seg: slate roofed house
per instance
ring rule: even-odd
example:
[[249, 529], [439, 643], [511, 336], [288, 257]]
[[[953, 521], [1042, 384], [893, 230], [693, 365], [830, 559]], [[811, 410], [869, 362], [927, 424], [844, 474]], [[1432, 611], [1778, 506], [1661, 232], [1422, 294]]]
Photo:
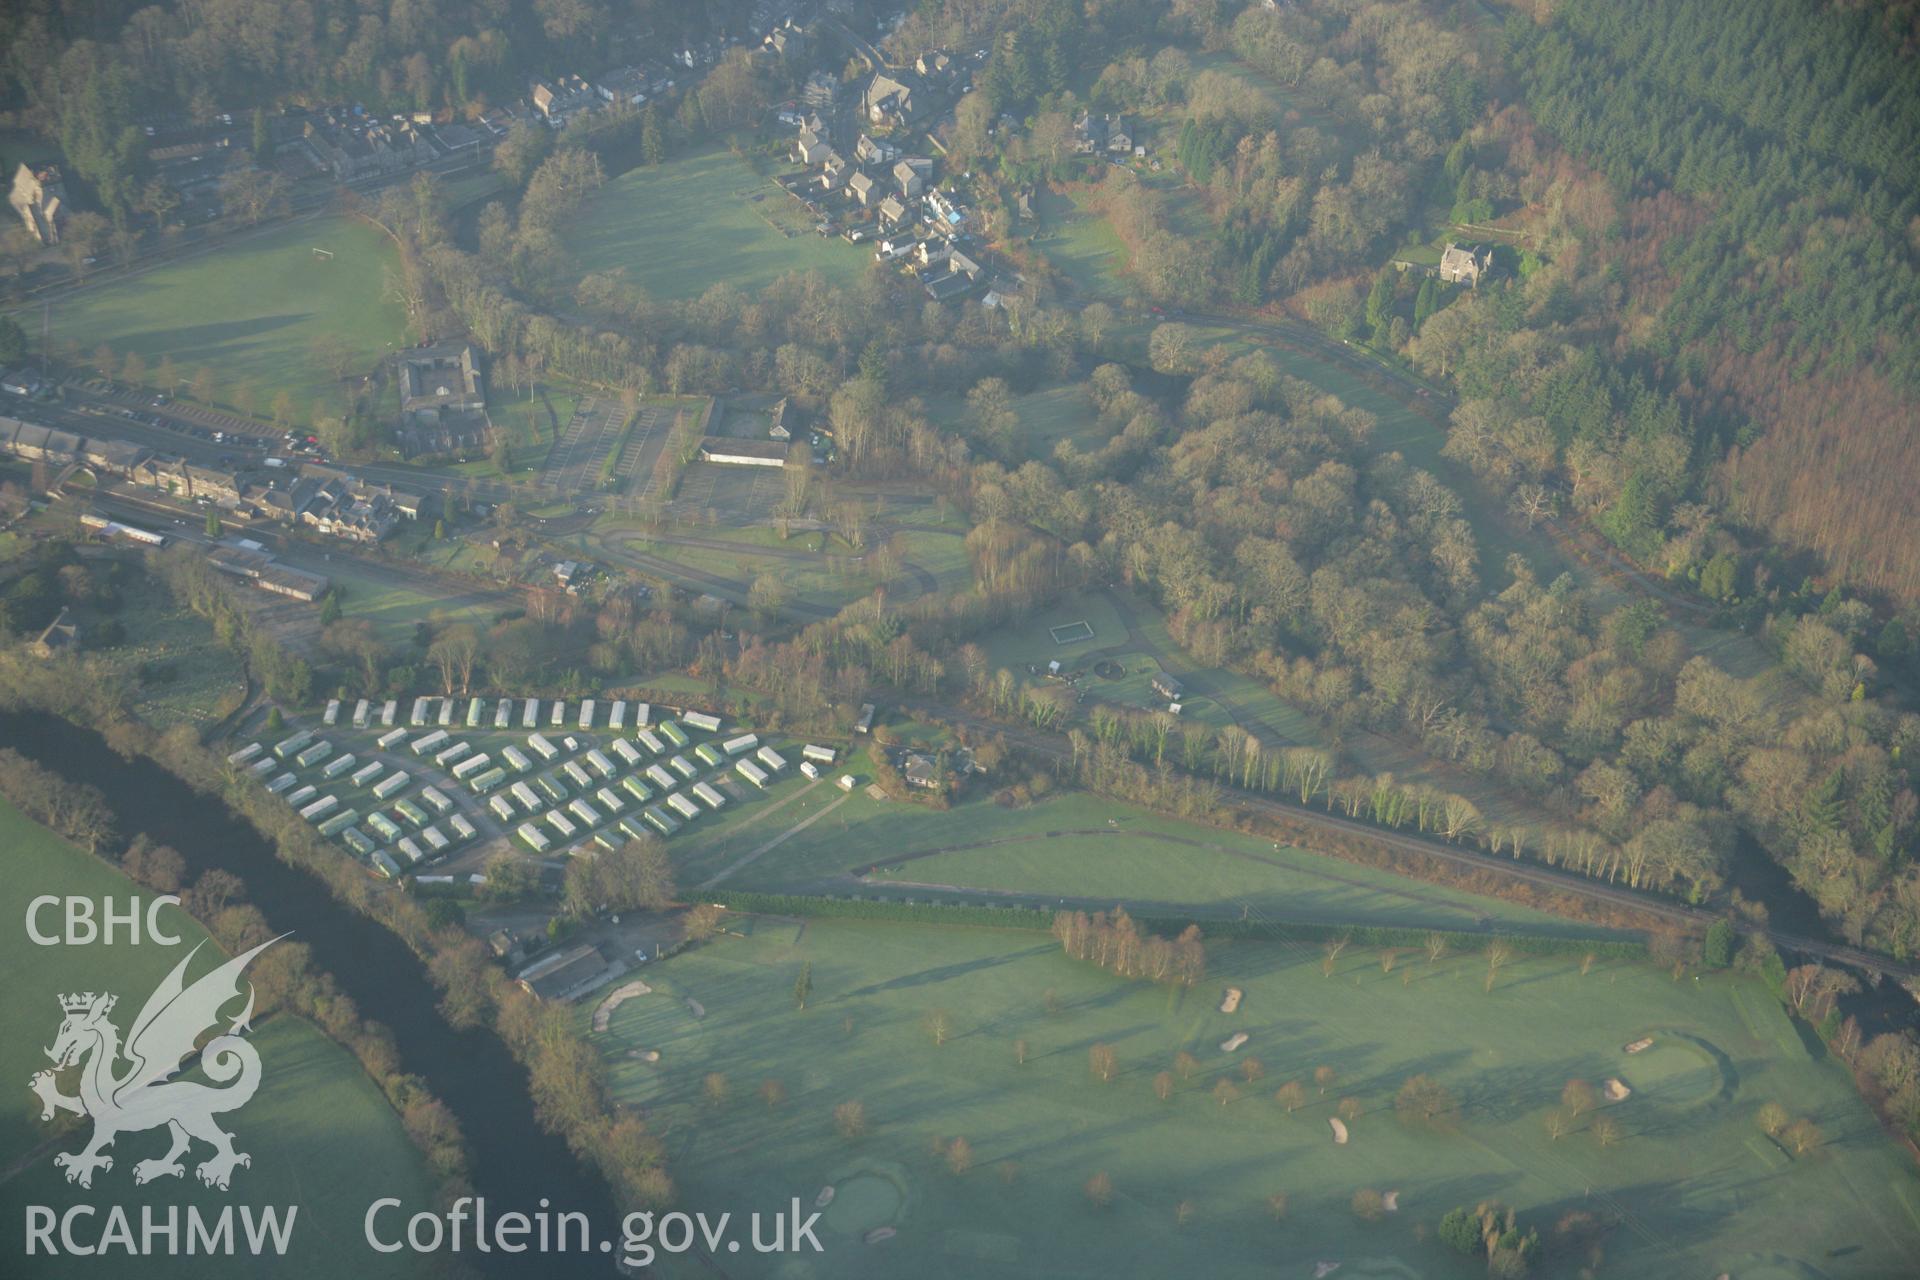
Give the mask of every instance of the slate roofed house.
[[788, 398], [782, 397], [773, 407], [770, 417], [769, 436], [772, 440], [781, 441], [791, 440], [792, 434], [792, 424], [794, 415]]
[[1075, 124], [1077, 150], [1086, 154], [1108, 153], [1122, 155], [1130, 154], [1134, 147], [1134, 136], [1123, 115], [1084, 113]]
[[647, 103], [652, 79], [644, 69], [637, 66], [623, 66], [597, 76], [594, 85], [600, 97], [607, 102], [619, 105], [638, 106]]
[[822, 170], [819, 180], [823, 190], [830, 191], [837, 189], [853, 170], [847, 160], [836, 151], [830, 150], [822, 164]]
[[1455, 284], [1464, 283], [1476, 287], [1484, 275], [1490, 272], [1492, 263], [1491, 250], [1480, 246], [1464, 247], [1450, 242], [1443, 252], [1437, 273], [1441, 279]]
[[823, 109], [832, 107], [840, 95], [842, 83], [838, 76], [829, 71], [817, 71], [810, 75], [802, 89], [801, 99], [815, 109]]
[[901, 195], [907, 198], [917, 197], [925, 191], [931, 172], [931, 160], [923, 158], [908, 158], [897, 161], [891, 170], [893, 179]]
[[554, 128], [562, 127], [571, 117], [593, 109], [597, 96], [593, 87], [577, 74], [569, 74], [550, 81], [535, 81], [531, 96], [535, 112]]
[[873, 77], [863, 95], [862, 104], [864, 112], [871, 123], [878, 125], [892, 125], [906, 122], [914, 113], [913, 86], [904, 80], [879, 71]]
[[817, 136], [810, 130], [802, 128], [798, 135], [795, 145], [795, 157], [800, 163], [810, 166], [823, 163], [833, 154], [833, 150], [825, 140]]
[[1180, 701], [1184, 691], [1184, 685], [1180, 680], [1164, 672], [1160, 672], [1153, 677], [1150, 685], [1157, 694], [1171, 701]]
[[877, 202], [879, 188], [871, 176], [863, 172], [855, 172], [848, 178], [848, 189], [854, 199], [865, 207]]
[[401, 371], [402, 419], [409, 425], [437, 425], [446, 417], [482, 412], [485, 406], [484, 389], [473, 346], [461, 341], [407, 349], [396, 356]]
[[899, 227], [910, 219], [910, 211], [904, 202], [897, 196], [889, 195], [878, 206], [879, 218], [891, 225]]
[[899, 149], [887, 142], [875, 139], [871, 135], [863, 133], [858, 140], [855, 149], [855, 159], [864, 166], [880, 166], [890, 163], [899, 157]]
[[942, 50], [932, 50], [921, 53], [916, 59], [915, 68], [920, 75], [933, 79], [944, 77], [952, 73], [956, 65], [949, 54]]
[[932, 758], [920, 753], [909, 753], [903, 762], [902, 775], [909, 786], [921, 789], [936, 789], [939, 784], [939, 773], [937, 765]]

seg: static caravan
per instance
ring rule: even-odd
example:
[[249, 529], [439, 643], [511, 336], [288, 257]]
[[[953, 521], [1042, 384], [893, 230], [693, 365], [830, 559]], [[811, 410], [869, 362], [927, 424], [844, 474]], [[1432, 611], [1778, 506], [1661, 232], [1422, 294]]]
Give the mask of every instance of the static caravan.
[[300, 767], [309, 767], [327, 758], [333, 750], [332, 744], [324, 739], [313, 743], [296, 755], [295, 762]]
[[541, 792], [551, 801], [555, 803], [563, 802], [569, 796], [566, 787], [551, 774], [541, 776], [536, 780], [536, 784]]
[[810, 760], [801, 762], [800, 769], [805, 778], [816, 780], [822, 776], [819, 766]]
[[470, 728], [477, 728], [482, 726], [485, 712], [485, 700], [478, 697], [472, 697], [469, 703], [466, 718], [466, 725]]
[[247, 773], [256, 778], [263, 777], [280, 765], [271, 755], [260, 758], [247, 767]]
[[598, 811], [594, 809], [588, 801], [583, 798], [576, 798], [570, 802], [567, 807], [570, 812], [589, 828], [597, 826], [604, 820]]
[[638, 802], [644, 803], [651, 799], [652, 791], [638, 776], [630, 776], [622, 780], [621, 787]]
[[645, 757], [625, 739], [614, 739], [611, 743], [609, 749], [626, 766], [630, 768], [638, 766]]
[[683, 794], [676, 793], [667, 797], [665, 803], [684, 819], [690, 821], [699, 816], [702, 811], [696, 803]]
[[386, 766], [381, 761], [373, 760], [367, 762], [354, 771], [351, 777], [351, 782], [356, 786], [366, 786], [375, 778], [385, 771]]
[[590, 729], [593, 725], [596, 704], [594, 699], [587, 699], [582, 702], [578, 716], [577, 727], [582, 730]]
[[616, 774], [617, 770], [613, 763], [604, 753], [597, 749], [590, 749], [583, 757], [589, 766], [597, 772], [604, 778], [611, 778]]
[[391, 807], [414, 828], [426, 826], [430, 819], [428, 814], [414, 800], [403, 798], [396, 801]]
[[398, 712], [398, 700], [389, 699], [384, 703], [381, 712], [381, 724], [383, 728], [392, 728], [397, 718]]
[[356, 828], [350, 826], [341, 832], [341, 838], [353, 852], [360, 856], [365, 857], [375, 853], [376, 846], [365, 834]]
[[662, 835], [671, 835], [680, 829], [680, 822], [657, 806], [646, 808], [643, 814], [644, 819]]
[[422, 726], [426, 724], [429, 717], [432, 699], [421, 695], [415, 699], [411, 710], [410, 721], [411, 726]]
[[640, 840], [648, 837], [649, 833], [640, 825], [630, 818], [621, 818], [616, 825], [616, 829], [630, 839]]
[[756, 734], [748, 733], [726, 740], [722, 745], [725, 752], [730, 756], [738, 756], [754, 750], [759, 744], [759, 739]]
[[521, 824], [516, 831], [517, 836], [535, 852], [545, 852], [550, 846], [550, 841], [535, 825], [530, 822]]
[[391, 750], [406, 739], [409, 731], [405, 728], [392, 728], [378, 737], [377, 746], [382, 750]]
[[548, 812], [544, 819], [550, 827], [562, 837], [570, 839], [577, 834], [578, 828], [565, 815], [562, 811], [556, 809]]
[[318, 789], [310, 784], [301, 786], [286, 795], [286, 800], [289, 805], [297, 809], [313, 799], [318, 793]]
[[401, 771], [395, 771], [375, 785], [372, 790], [374, 797], [380, 800], [387, 800], [405, 788], [409, 782], [409, 775]]
[[639, 702], [635, 704], [634, 717], [634, 724], [637, 729], [646, 728], [651, 725], [651, 704], [646, 702]]
[[463, 815], [454, 814], [447, 821], [455, 839], [460, 840], [471, 840], [477, 833], [476, 828]]
[[444, 815], [452, 811], [454, 806], [449, 797], [435, 787], [430, 785], [423, 787], [420, 793], [420, 799], [424, 801], [439, 814]]
[[669, 766], [684, 778], [690, 779], [698, 775], [698, 768], [683, 755], [674, 755], [668, 762]]
[[267, 790], [272, 794], [280, 794], [290, 789], [297, 781], [296, 775], [289, 772], [281, 774], [267, 784]]
[[495, 729], [510, 729], [512, 718], [512, 700], [503, 698], [497, 703], [493, 723]]
[[687, 712], [682, 715], [681, 719], [685, 725], [698, 731], [711, 734], [719, 732], [721, 725], [720, 717], [698, 712]]
[[689, 745], [690, 739], [684, 730], [677, 724], [672, 721], [664, 721], [658, 726], [660, 734], [676, 749], [683, 749]]
[[430, 825], [422, 830], [421, 837], [426, 843], [430, 852], [436, 855], [442, 853], [450, 847], [451, 842], [435, 825]]
[[264, 749], [261, 743], [255, 742], [241, 748], [230, 754], [227, 758], [227, 763], [236, 766], [245, 764], [261, 755]]
[[516, 816], [511, 802], [506, 796], [496, 795], [489, 798], [488, 806], [499, 820], [503, 822], [509, 822]]
[[541, 701], [537, 698], [529, 698], [524, 703], [521, 721], [521, 728], [529, 730], [534, 729], [538, 726], [541, 706]]
[[472, 744], [465, 741], [455, 741], [434, 756], [436, 765], [443, 769], [451, 767], [455, 762], [463, 760], [473, 752]]
[[516, 781], [509, 789], [509, 793], [518, 804], [528, 813], [537, 813], [544, 805], [542, 800], [528, 784], [523, 781]]
[[707, 782], [701, 782], [695, 784], [691, 789], [692, 794], [711, 809], [717, 810], [723, 806], [724, 798], [719, 791]]
[[366, 728], [369, 722], [370, 710], [370, 701], [363, 698], [356, 702], [352, 718], [353, 727], [362, 729]]
[[396, 846], [400, 853], [405, 856], [409, 864], [417, 864], [421, 862], [425, 855], [418, 842], [413, 837], [409, 836], [401, 839]]
[[602, 832], [594, 834], [593, 843], [609, 853], [617, 850], [619, 846], [609, 833]]
[[336, 757], [326, 763], [322, 770], [322, 776], [329, 779], [337, 777], [354, 767], [357, 758], [350, 752]]
[[768, 774], [752, 761], [747, 759], [741, 759], [734, 764], [736, 772], [757, 787], [764, 788], [768, 782]]
[[626, 700], [616, 700], [611, 703], [608, 728], [616, 732], [624, 731], [627, 705]]
[[785, 768], [787, 763], [783, 756], [769, 746], [762, 746], [756, 753], [756, 757], [766, 768], [775, 773], [781, 772]]
[[618, 794], [609, 788], [601, 787], [595, 793], [595, 799], [610, 812], [616, 813], [624, 808], [624, 802]]
[[486, 769], [490, 763], [490, 754], [480, 753], [467, 756], [452, 767], [452, 775], [457, 780], [463, 780]]
[[526, 772], [531, 766], [531, 760], [527, 755], [516, 747], [509, 745], [502, 749], [502, 756], [506, 764], [518, 772]]
[[274, 745], [272, 750], [275, 757], [284, 760], [296, 754], [314, 740], [315, 734], [310, 730], [302, 730]]
[[469, 787], [477, 794], [484, 794], [501, 784], [507, 776], [505, 770], [497, 766], [480, 772], [468, 781]]
[[667, 749], [667, 745], [664, 740], [650, 729], [642, 728], [636, 733], [636, 738], [647, 750], [651, 754], [656, 756], [665, 753]]
[[830, 765], [834, 762], [837, 753], [833, 748], [817, 745], [809, 744], [802, 747], [801, 753], [804, 759], [823, 765]]
[[453, 698], [444, 698], [441, 702], [437, 723], [442, 728], [451, 727], [453, 720], [455, 707]]
[[552, 707], [550, 719], [550, 727], [562, 727], [565, 722], [565, 701], [556, 701]]
[[320, 823], [317, 829], [320, 835], [327, 837], [336, 836], [354, 823], [358, 816], [357, 811], [350, 807], [339, 811]]
[[672, 790], [677, 784], [676, 779], [659, 764], [655, 763], [647, 766], [645, 776], [657, 786], [664, 790]]
[[299, 814], [303, 819], [314, 822], [334, 810], [338, 805], [337, 797], [330, 795], [318, 797], [299, 809]]
[[371, 860], [377, 871], [385, 878], [391, 879], [397, 877], [401, 874], [401, 870], [397, 862], [383, 850], [375, 849], [371, 855]]
[[330, 699], [326, 704], [323, 714], [323, 724], [330, 727], [337, 725], [342, 702], [338, 699]]
[[442, 748], [451, 740], [450, 734], [443, 730], [435, 729], [410, 743], [410, 750], [419, 757]]
[[375, 812], [368, 816], [367, 823], [384, 842], [390, 843], [399, 838], [402, 833], [399, 826], [383, 814]]
[[541, 733], [536, 732], [529, 737], [528, 746], [544, 760], [550, 762], [557, 758], [560, 754], [560, 749]]
[[588, 787], [592, 781], [591, 777], [578, 761], [568, 761], [562, 766], [562, 770], [569, 779], [578, 787]]
[[694, 755], [701, 763], [710, 768], [717, 768], [724, 764], [726, 757], [710, 743], [703, 743], [694, 748]]

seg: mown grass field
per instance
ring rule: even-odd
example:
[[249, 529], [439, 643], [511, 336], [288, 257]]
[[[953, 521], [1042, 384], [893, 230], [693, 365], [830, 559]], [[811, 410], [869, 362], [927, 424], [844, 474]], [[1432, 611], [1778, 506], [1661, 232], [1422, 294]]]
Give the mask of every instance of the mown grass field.
[[[625, 1002], [599, 1040], [619, 1100], [646, 1108], [689, 1205], [765, 1211], [831, 1187], [816, 1275], [1178, 1275], [1311, 1276], [1318, 1262], [1338, 1262], [1340, 1277], [1471, 1277], [1486, 1271], [1433, 1239], [1442, 1213], [1492, 1197], [1550, 1240], [1562, 1215], [1584, 1210], [1612, 1223], [1599, 1275], [1865, 1278], [1907, 1275], [1920, 1243], [1920, 1183], [1854, 1094], [1843, 1068], [1812, 1053], [1755, 980], [1727, 976], [1677, 983], [1642, 963], [1605, 962], [1583, 977], [1571, 957], [1511, 962], [1488, 995], [1481, 956], [1400, 957], [1389, 974], [1376, 951], [1349, 951], [1324, 978], [1319, 949], [1266, 943], [1213, 943], [1207, 980], [1189, 992], [1124, 983], [1062, 954], [1045, 934], [938, 926], [743, 918], [733, 935], [646, 969], [652, 992]], [[1623, 1136], [1602, 1147], [1589, 1111], [1556, 1141], [1545, 1127], [1566, 1080], [1621, 1078], [1634, 1093], [1603, 1111]], [[1398, 1120], [1391, 1099], [1413, 1073], [1435, 1077], [1460, 1103], [1457, 1121], [1437, 1126]], [[1755, 1127], [1756, 1108], [1773, 1099], [1820, 1124], [1825, 1143], [1794, 1157]], [[1184, 1049], [1199, 1069], [1162, 1102], [1151, 1083]], [[1349, 1205], [1359, 1189], [1396, 1193], [1397, 1211], [1363, 1222]], [[866, 1134], [849, 1140], [835, 1129], [834, 1107], [857, 1099], [866, 1110]], [[1335, 1145], [1328, 1120], [1343, 1097], [1358, 1100], [1347, 1145]], [[778, 1260], [740, 1254], [727, 1268], [740, 1276], [783, 1275]], [[1533, 1274], [1573, 1276], [1586, 1259], [1561, 1246]], [[1113, 1046], [1119, 1075], [1103, 1084], [1088, 1069], [1091, 1045]], [[1092, 1208], [1082, 1188], [1099, 1171], [1111, 1177], [1112, 1205]], [[1283, 1082], [1302, 1081], [1306, 1103], [1290, 1116], [1272, 1095]], [[943, 1153], [957, 1136], [971, 1145], [971, 1168], [956, 1174]], [[797, 1012], [793, 992], [802, 964], [811, 965], [812, 999]], [[1216, 1011], [1225, 985], [1246, 992], [1236, 1015]], [[1337, 1073], [1325, 1095], [1311, 1081], [1319, 1065]], [[951, 1036], [936, 1046], [929, 1023], [943, 1013]], [[1649, 1034], [1655, 1047], [1631, 1058], [1622, 1047]], [[1287, 1193], [1286, 1218], [1273, 1218], [1266, 1198]], [[785, 1096], [770, 1107], [759, 1090], [777, 1080]], [[1212, 1090], [1225, 1079], [1239, 1094], [1223, 1106]], [[1249, 1057], [1264, 1065], [1251, 1085], [1240, 1072]], [[1237, 1054], [1220, 1047], [1241, 1030], [1250, 1038]], [[709, 1072], [724, 1078], [718, 1102], [705, 1084]], [[867, 1245], [867, 1233], [887, 1226], [898, 1234]]]
[[[121, 1205], [138, 1221], [139, 1208], [196, 1205], [206, 1214], [230, 1204], [299, 1206], [290, 1253], [272, 1265], [275, 1275], [337, 1277], [350, 1256], [354, 1274], [387, 1278], [428, 1274], [421, 1260], [372, 1254], [361, 1245], [361, 1219], [370, 1200], [389, 1194], [420, 1205], [431, 1197], [431, 1182], [392, 1109], [352, 1057], [304, 1021], [279, 1014], [261, 1023], [252, 1038], [263, 1062], [261, 1089], [248, 1105], [221, 1118], [253, 1163], [237, 1171], [230, 1193], [203, 1188], [191, 1170], [208, 1152], [196, 1146], [186, 1176], [135, 1187], [131, 1169], [138, 1160], [164, 1153], [167, 1135], [158, 1130], [124, 1133], [113, 1146], [114, 1168], [96, 1174], [91, 1192], [67, 1183], [51, 1156], [83, 1146], [87, 1129], [41, 1124], [38, 1100], [25, 1086], [30, 1075], [47, 1065], [41, 1047], [52, 1043], [62, 1016], [56, 997], [69, 991], [112, 991], [121, 999], [112, 1018], [124, 1033], [156, 984], [206, 934], [177, 910], [163, 909], [164, 925], [184, 938], [181, 946], [37, 946], [28, 939], [24, 925], [27, 902], [41, 894], [126, 898], [134, 887], [113, 868], [66, 844], [0, 801], [0, 842], [6, 874], [0, 877], [0, 960], [9, 978], [0, 991], [0, 1075], [8, 1082], [0, 1106], [0, 1226], [0, 1270], [11, 1278], [129, 1276], [258, 1276], [262, 1264], [251, 1257], [148, 1258], [134, 1265], [98, 1258], [25, 1258], [23, 1206]], [[196, 976], [212, 965], [203, 954], [190, 972]], [[57, 912], [49, 911], [42, 924], [54, 928]]]
[[[389, 299], [384, 274], [398, 266], [391, 242], [380, 230], [344, 217], [330, 217], [250, 235], [214, 251], [80, 293], [52, 308], [52, 326], [55, 343], [70, 340], [88, 355], [104, 342], [121, 357], [136, 351], [147, 361], [149, 380], [162, 357], [171, 357], [182, 379], [206, 365], [216, 374], [216, 398], [226, 404], [243, 381], [254, 388], [257, 410], [264, 412], [279, 389], [290, 391], [299, 420], [309, 421], [316, 399], [338, 400], [334, 374], [316, 357], [315, 342], [336, 339], [352, 355], [354, 373], [367, 373], [386, 352], [405, 341], [405, 316], [399, 303]], [[314, 247], [333, 251], [331, 261], [315, 260]]]
[[1035, 201], [1041, 228], [1034, 244], [1072, 284], [1074, 289], [1090, 299], [1119, 297], [1128, 292], [1123, 276], [1129, 261], [1128, 249], [1106, 219], [1087, 207], [1085, 193], [1062, 194], [1049, 190], [1041, 192]]
[[712, 149], [679, 156], [657, 167], [638, 167], [605, 185], [566, 228], [565, 243], [586, 272], [624, 271], [629, 281], [662, 298], [694, 298], [716, 283], [728, 283], [751, 294], [789, 272], [819, 271], [832, 284], [847, 285], [856, 280], [872, 260], [863, 248], [816, 235], [791, 197], [725, 149]]

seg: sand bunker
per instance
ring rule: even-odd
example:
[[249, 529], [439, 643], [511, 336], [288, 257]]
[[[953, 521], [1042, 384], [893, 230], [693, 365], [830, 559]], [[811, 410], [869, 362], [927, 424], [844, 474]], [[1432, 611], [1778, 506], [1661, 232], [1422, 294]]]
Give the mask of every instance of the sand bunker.
[[1230, 1014], [1236, 1012], [1240, 1006], [1243, 996], [1242, 988], [1230, 987], [1225, 990], [1219, 1009], [1221, 1013]]
[[874, 1229], [865, 1235], [864, 1242], [869, 1245], [873, 1245], [894, 1237], [897, 1233], [895, 1228], [888, 1226]]
[[1399, 1189], [1386, 1192], [1383, 1197], [1383, 1207], [1388, 1212], [1398, 1212], [1398, 1203]]
[[695, 999], [688, 997], [685, 1001], [688, 1008], [696, 1018], [704, 1018], [706, 1012], [703, 1005]]
[[1236, 1051], [1250, 1039], [1249, 1033], [1242, 1031], [1236, 1033], [1221, 1043], [1220, 1048], [1223, 1052], [1231, 1053]]
[[628, 1051], [627, 1056], [632, 1059], [653, 1063], [659, 1062], [661, 1054], [656, 1050], [635, 1048]]
[[1337, 1118], [1328, 1117], [1333, 1134], [1333, 1141], [1340, 1146], [1348, 1143], [1348, 1131], [1346, 1125]]
[[1630, 1096], [1632, 1091], [1624, 1082], [1617, 1078], [1610, 1078], [1605, 1081], [1603, 1089], [1603, 1096], [1610, 1102], [1618, 1102], [1624, 1100]]
[[634, 997], [651, 993], [652, 989], [645, 981], [635, 980], [623, 985], [606, 996], [595, 1009], [592, 1018], [592, 1031], [601, 1034], [607, 1030], [612, 1015], [623, 1002]]
[[824, 1208], [831, 1203], [835, 1195], [835, 1188], [831, 1185], [825, 1185], [818, 1193], [814, 1202], [814, 1208], [819, 1209]]
[[1624, 1052], [1629, 1055], [1635, 1055], [1654, 1045], [1654, 1037], [1645, 1037], [1623, 1046]]

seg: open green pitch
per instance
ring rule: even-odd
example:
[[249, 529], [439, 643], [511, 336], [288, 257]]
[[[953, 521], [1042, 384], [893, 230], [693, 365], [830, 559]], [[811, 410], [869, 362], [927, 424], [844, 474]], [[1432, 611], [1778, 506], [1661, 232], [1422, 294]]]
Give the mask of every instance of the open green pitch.
[[[1469, 1277], [1486, 1271], [1433, 1239], [1443, 1212], [1489, 1198], [1512, 1205], [1550, 1244], [1534, 1275], [1575, 1275], [1584, 1261], [1551, 1247], [1561, 1217], [1583, 1211], [1610, 1223], [1600, 1276], [1883, 1277], [1906, 1275], [1920, 1248], [1920, 1192], [1910, 1165], [1880, 1132], [1839, 1066], [1810, 1049], [1757, 981], [1729, 975], [1679, 983], [1643, 964], [1604, 960], [1583, 977], [1576, 957], [1515, 959], [1488, 994], [1482, 956], [1401, 954], [1387, 973], [1377, 950], [1349, 949], [1325, 978], [1320, 949], [1259, 942], [1210, 945], [1208, 978], [1190, 992], [1125, 983], [1063, 955], [1045, 934], [943, 926], [741, 918], [740, 931], [640, 972], [653, 991], [624, 1001], [598, 1037], [618, 1098], [646, 1109], [689, 1207], [767, 1210], [835, 1188], [820, 1234], [829, 1254], [802, 1272], [747, 1254], [727, 1259], [728, 1275], [1219, 1276], [1310, 1276], [1319, 1262], [1340, 1262], [1339, 1277]], [[1437, 1078], [1460, 1101], [1460, 1120], [1446, 1129], [1401, 1122], [1391, 1101], [1404, 1078], [1418, 1072]], [[1628, 1084], [1631, 1097], [1581, 1116], [1556, 1140], [1545, 1123], [1571, 1077]], [[1819, 1123], [1825, 1144], [1796, 1158], [1762, 1134], [1753, 1116], [1766, 1100]], [[1350, 1206], [1357, 1190], [1395, 1192], [1396, 1211], [1362, 1222]], [[1162, 1102], [1152, 1081], [1184, 1049], [1199, 1066]], [[835, 1106], [861, 1101], [868, 1131], [850, 1140], [835, 1128]], [[1347, 1145], [1335, 1145], [1329, 1120], [1344, 1097], [1359, 1100]], [[1106, 1084], [1088, 1070], [1092, 1045], [1113, 1045], [1120, 1071]], [[1092, 1208], [1083, 1187], [1099, 1171], [1112, 1179], [1111, 1205]], [[813, 965], [810, 1007], [796, 1012], [793, 991], [802, 962]], [[957, 1136], [971, 1146], [971, 1168], [956, 1174], [946, 1153]], [[1306, 1099], [1291, 1116], [1273, 1094], [1297, 1079]], [[1604, 1147], [1593, 1132], [1599, 1114], [1619, 1125], [1621, 1138]], [[1235, 1015], [1218, 1011], [1227, 985], [1246, 992]], [[929, 1022], [940, 1010], [950, 1038], [936, 1046]], [[1224, 1106], [1212, 1091], [1224, 1078], [1240, 1092]], [[1320, 1065], [1336, 1072], [1324, 1096], [1312, 1081]], [[1269, 1212], [1274, 1192], [1289, 1197], [1284, 1220]], [[785, 1095], [770, 1106], [760, 1091], [775, 1079]], [[1647, 1035], [1654, 1047], [1630, 1056], [1623, 1046]], [[1241, 1072], [1249, 1056], [1264, 1068], [1251, 1084]], [[1234, 1054], [1220, 1046], [1242, 1030], [1249, 1040]], [[717, 1102], [705, 1078], [725, 1077]]]
[[[262, 1264], [249, 1256], [156, 1258], [25, 1257], [23, 1206], [124, 1206], [138, 1229], [140, 1206], [217, 1213], [224, 1205], [299, 1206], [289, 1254], [272, 1260], [271, 1275], [336, 1277], [349, 1256], [356, 1276], [401, 1277], [428, 1273], [419, 1257], [377, 1255], [361, 1244], [361, 1218], [370, 1200], [391, 1195], [415, 1205], [431, 1200], [432, 1183], [390, 1106], [351, 1055], [304, 1021], [280, 1014], [260, 1021], [252, 1040], [262, 1059], [261, 1089], [245, 1107], [219, 1117], [253, 1163], [236, 1171], [226, 1194], [200, 1186], [191, 1169], [210, 1149], [196, 1146], [184, 1177], [134, 1185], [133, 1165], [167, 1150], [165, 1130], [126, 1132], [112, 1146], [113, 1168], [96, 1173], [91, 1191], [67, 1183], [52, 1156], [84, 1145], [87, 1128], [40, 1123], [40, 1100], [25, 1087], [29, 1076], [48, 1065], [40, 1046], [52, 1044], [62, 1016], [57, 996], [72, 991], [111, 991], [120, 998], [113, 1019], [124, 1032], [154, 986], [205, 933], [180, 913], [163, 908], [166, 926], [184, 939], [180, 946], [39, 946], [29, 941], [24, 925], [27, 902], [43, 894], [115, 897], [123, 907], [134, 886], [111, 867], [64, 843], [0, 800], [0, 961], [7, 978], [0, 986], [0, 1132], [0, 1270], [12, 1280], [73, 1276], [215, 1277], [260, 1275]], [[41, 924], [52, 929], [57, 912], [45, 912]], [[96, 1216], [91, 1229], [96, 1240], [104, 1221]]]

